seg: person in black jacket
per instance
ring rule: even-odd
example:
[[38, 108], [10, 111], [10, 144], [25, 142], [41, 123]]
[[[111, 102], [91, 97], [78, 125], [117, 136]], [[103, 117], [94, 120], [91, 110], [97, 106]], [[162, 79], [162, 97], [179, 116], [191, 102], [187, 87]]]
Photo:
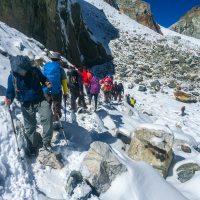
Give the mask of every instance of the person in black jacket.
[[68, 85], [70, 90], [71, 98], [71, 107], [72, 111], [76, 112], [77, 110], [76, 100], [78, 99], [78, 105], [81, 106], [86, 107], [85, 100], [84, 102], [83, 89], [83, 83], [81, 75], [80, 75], [76, 69], [72, 69], [67, 73], [68, 77]]
[[52, 113], [50, 105], [46, 100], [43, 93], [42, 87], [44, 86], [51, 87], [51, 84], [45, 76], [41, 72], [38, 68], [30, 66], [32, 65], [28, 57], [16, 56], [11, 59], [11, 68], [13, 65], [12, 71], [8, 78], [8, 84], [6, 93], [5, 104], [9, 106], [13, 101], [16, 97], [21, 104], [22, 114], [24, 119], [25, 135], [29, 143], [29, 154], [35, 154], [38, 147], [38, 143], [35, 143], [36, 135], [36, 123], [37, 125], [36, 115], [37, 111], [39, 114], [41, 119], [41, 123], [43, 127], [43, 133], [42, 135], [43, 145], [45, 149], [49, 149], [51, 146], [51, 142], [53, 131], [52, 124], [53, 126], [52, 117]]

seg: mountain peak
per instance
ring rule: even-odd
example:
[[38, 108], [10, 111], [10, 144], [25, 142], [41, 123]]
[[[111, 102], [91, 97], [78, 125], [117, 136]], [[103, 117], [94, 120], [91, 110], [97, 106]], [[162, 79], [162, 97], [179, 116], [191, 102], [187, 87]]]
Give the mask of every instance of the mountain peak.
[[185, 15], [180, 18], [180, 20], [171, 26], [170, 29], [182, 34], [189, 36], [191, 36], [200, 39], [200, 5], [193, 7], [192, 9], [188, 11]]

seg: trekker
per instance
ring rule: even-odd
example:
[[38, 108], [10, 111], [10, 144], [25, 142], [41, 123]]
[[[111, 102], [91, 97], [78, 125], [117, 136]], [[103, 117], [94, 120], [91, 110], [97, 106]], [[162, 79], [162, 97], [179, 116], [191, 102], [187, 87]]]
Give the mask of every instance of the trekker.
[[122, 92], [124, 95], [124, 88], [122, 83], [119, 83], [117, 86], [116, 99], [116, 101], [118, 97], [120, 102], [122, 99]]
[[112, 88], [111, 95], [113, 99], [114, 97], [114, 100], [117, 100], [117, 95], [118, 85], [116, 81], [115, 81]]
[[61, 66], [60, 61], [61, 61], [61, 57], [60, 53], [56, 52], [53, 52], [51, 56], [50, 55], [51, 61], [44, 65], [43, 73], [48, 79], [51, 82], [52, 86], [50, 89], [48, 87], [44, 87], [43, 91], [44, 89], [45, 96], [47, 100], [50, 104], [51, 106], [53, 103], [53, 119], [54, 121], [58, 121], [61, 118], [62, 114], [61, 110], [62, 104], [62, 87], [63, 89], [63, 97], [65, 102], [67, 100], [68, 90], [67, 79], [66, 74], [64, 70]]
[[100, 81], [98, 77], [94, 75], [93, 74], [90, 84], [90, 93], [89, 104], [91, 105], [92, 98], [94, 95], [95, 107], [95, 112], [97, 109], [97, 104], [98, 94], [100, 93], [100, 89], [101, 87], [99, 81]]
[[113, 81], [110, 76], [106, 76], [103, 80], [100, 81], [100, 84], [103, 84], [104, 100], [106, 104], [107, 103], [110, 101], [111, 94], [113, 83]]
[[84, 100], [83, 91], [83, 87], [82, 78], [78, 72], [78, 71], [74, 69], [70, 69], [72, 70], [68, 73], [68, 83], [70, 91], [71, 97], [71, 107], [72, 111], [76, 112], [77, 110], [76, 100], [78, 99], [78, 104], [81, 105], [85, 106], [86, 107], [85, 101]]
[[91, 73], [87, 71], [89, 70], [85, 68], [87, 67], [83, 67], [81, 74], [82, 76], [83, 82], [87, 95], [88, 96], [89, 96], [90, 90], [90, 88], [89, 88], [91, 77], [90, 79], [90, 74], [88, 73]]
[[133, 98], [135, 97], [130, 97], [130, 94], [126, 94], [126, 101], [130, 106], [134, 108], [134, 106], [136, 102], [137, 101]]
[[11, 56], [10, 59], [11, 68], [11, 72], [8, 78], [8, 84], [6, 93], [5, 104], [10, 106], [15, 98], [21, 103], [21, 107], [22, 113], [24, 120], [25, 132], [25, 136], [29, 145], [28, 145], [26, 154], [31, 155], [36, 155], [37, 150], [39, 147], [37, 142], [36, 127], [37, 121], [36, 117], [36, 113], [39, 113], [41, 121], [43, 128], [42, 139], [43, 143], [43, 147], [48, 151], [51, 147], [51, 142], [53, 131], [52, 124], [53, 126], [52, 119], [52, 113], [50, 105], [46, 100], [42, 88], [44, 86], [51, 87], [51, 83], [49, 81], [41, 72], [38, 68], [32, 67], [30, 59], [26, 56]]

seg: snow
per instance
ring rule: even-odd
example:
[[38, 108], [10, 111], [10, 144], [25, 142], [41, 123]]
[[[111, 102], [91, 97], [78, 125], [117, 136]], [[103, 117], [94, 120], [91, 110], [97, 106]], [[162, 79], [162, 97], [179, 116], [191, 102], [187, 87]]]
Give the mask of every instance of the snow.
[[[101, 104], [97, 112], [89, 114], [80, 114], [76, 116], [76, 122], [72, 122], [70, 109], [67, 107], [67, 135], [70, 140], [69, 144], [65, 142], [62, 137], [54, 133], [55, 140], [53, 145], [57, 152], [59, 152], [63, 155], [64, 168], [60, 170], [54, 170], [49, 167], [45, 167], [33, 160], [29, 161], [27, 171], [23, 170], [22, 164], [18, 158], [16, 143], [8, 110], [5, 106], [0, 104], [0, 195], [0, 199], [12, 200], [21, 200], [66, 199], [70, 199], [65, 190], [66, 182], [69, 175], [72, 170], [79, 170], [90, 144], [94, 141], [100, 141], [105, 142], [111, 145], [112, 150], [123, 164], [127, 167], [128, 171], [115, 179], [107, 192], [98, 197], [91, 197], [90, 200], [128, 200], [182, 200], [186, 199], [195, 200], [200, 199], [199, 185], [200, 183], [200, 173], [197, 171], [192, 179], [184, 183], [180, 183], [177, 178], [176, 168], [185, 163], [192, 162], [200, 164], [200, 154], [193, 148], [200, 144], [200, 120], [199, 115], [200, 103], [192, 104], [186, 104], [176, 101], [173, 95], [173, 90], [164, 87], [165, 93], [158, 92], [154, 94], [148, 91], [144, 93], [138, 91], [137, 86], [132, 89], [128, 89], [127, 84], [129, 83], [124, 83], [125, 87], [125, 93], [129, 93], [134, 96], [137, 100], [135, 107], [130, 109], [125, 102], [120, 103], [115, 101], [109, 106]], [[169, 45], [176, 47], [172, 40], [180, 34], [162, 28], [163, 36], [158, 34], [120, 13], [104, 2], [100, 0], [86, 0], [88, 1], [76, 0], [80, 3], [83, 10], [83, 15], [88, 27], [97, 41], [103, 43], [106, 48], [108, 53], [112, 54], [112, 48], [110, 48], [110, 41], [116, 39], [122, 32], [132, 35], [130, 36], [141, 35], [146, 40], [154, 42], [160, 39], [166, 38]], [[166, 180], [161, 177], [151, 166], [144, 162], [137, 162], [132, 160], [127, 157], [126, 152], [121, 149], [125, 145], [115, 136], [119, 133], [123, 134], [131, 138], [134, 136], [134, 130], [139, 127], [152, 128], [158, 130], [164, 130], [173, 134], [176, 141], [173, 148], [175, 159], [170, 173]], [[33, 55], [37, 57], [44, 57], [45, 53], [40, 43], [30, 38], [0, 22], [0, 49], [11, 55]], [[3, 102], [10, 66], [8, 57], [0, 54], [0, 102]], [[184, 50], [188, 49], [194, 52], [199, 49], [200, 41], [183, 35], [180, 40]], [[71, 200], [74, 200], [87, 193], [89, 189], [85, 186], [79, 186]], [[12, 109], [16, 116], [14, 123], [17, 124], [17, 119], [23, 123], [20, 109], [18, 104], [14, 102]], [[187, 144], [192, 150], [191, 154], [184, 153], [180, 148], [179, 142]], [[102, 26], [96, 26], [99, 21], [99, 14], [105, 21], [100, 22], [106, 27], [102, 33]], [[181, 107], [186, 105], [186, 115], [181, 117]], [[113, 25], [112, 29], [109, 28], [111, 23]], [[99, 100], [102, 102], [102, 94]], [[154, 142], [160, 142], [156, 138]]]

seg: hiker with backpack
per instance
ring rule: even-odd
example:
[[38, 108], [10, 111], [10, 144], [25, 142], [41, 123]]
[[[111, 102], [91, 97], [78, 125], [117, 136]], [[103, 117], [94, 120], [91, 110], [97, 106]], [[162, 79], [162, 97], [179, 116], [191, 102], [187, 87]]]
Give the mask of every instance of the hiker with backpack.
[[[59, 121], [62, 115], [61, 109], [62, 105], [62, 95], [65, 103], [66, 102], [68, 94], [67, 76], [64, 70], [61, 66], [60, 61], [61, 61], [61, 57], [60, 53], [54, 51], [50, 57], [51, 60], [52, 61], [45, 64], [43, 69], [43, 73], [48, 79], [51, 82], [52, 86], [51, 88], [45, 87], [43, 89], [46, 98], [50, 105], [53, 105], [53, 121]], [[62, 93], [62, 88], [63, 90], [63, 96]]]
[[115, 81], [113, 85], [111, 93], [111, 96], [116, 102], [117, 98], [117, 93], [118, 95], [117, 91], [118, 89], [118, 85], [116, 81]]
[[52, 113], [50, 105], [45, 99], [42, 87], [46, 86], [51, 89], [51, 84], [48, 79], [44, 76], [38, 68], [32, 67], [30, 59], [26, 56], [17, 56], [11, 56], [10, 59], [11, 68], [11, 72], [8, 78], [8, 85], [6, 93], [5, 101], [5, 105], [10, 106], [15, 98], [20, 102], [21, 106], [22, 114], [24, 119], [25, 133], [25, 137], [27, 140], [28, 145], [26, 154], [31, 155], [36, 155], [37, 149], [39, 148], [37, 138], [36, 127], [37, 121], [36, 117], [36, 113], [39, 113], [41, 121], [43, 128], [42, 138], [43, 144], [43, 148], [48, 151], [51, 147], [51, 141], [53, 133]]
[[101, 84], [103, 85], [104, 99], [105, 103], [108, 103], [110, 101], [111, 97], [111, 93], [113, 85], [113, 81], [111, 77], [110, 77], [108, 74], [105, 78], [100, 81], [100, 85]]
[[90, 70], [85, 67], [83, 67], [82, 71], [81, 75], [82, 74], [83, 81], [86, 92], [88, 97], [89, 97], [90, 93], [90, 82], [92, 78], [92, 74], [91, 74]]
[[83, 106], [85, 109], [86, 105], [84, 100], [83, 89], [83, 83], [82, 78], [79, 72], [75, 69], [70, 69], [72, 70], [68, 72], [68, 83], [70, 91], [71, 97], [71, 108], [73, 112], [76, 112], [77, 110], [77, 106], [76, 101], [78, 98], [78, 104], [79, 106]]
[[95, 107], [95, 112], [97, 109], [97, 104], [98, 96], [100, 92], [100, 88], [101, 88], [99, 81], [100, 81], [98, 77], [94, 75], [93, 75], [91, 80], [90, 83], [90, 94], [89, 103], [91, 106], [91, 102], [94, 95]]
[[117, 85], [116, 94], [116, 101], [118, 97], [120, 102], [122, 99], [122, 94], [124, 94], [124, 88], [122, 83], [120, 83]]

